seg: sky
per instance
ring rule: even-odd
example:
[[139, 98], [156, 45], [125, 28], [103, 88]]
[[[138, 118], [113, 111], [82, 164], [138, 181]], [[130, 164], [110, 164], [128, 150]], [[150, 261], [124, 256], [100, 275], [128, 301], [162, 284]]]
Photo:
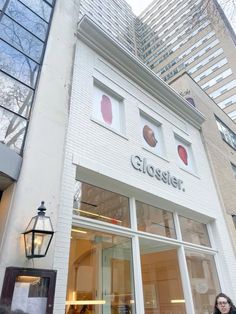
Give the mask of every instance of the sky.
[[139, 15], [153, 0], [126, 0], [126, 2], [130, 4], [132, 8], [132, 10], [135, 15]]

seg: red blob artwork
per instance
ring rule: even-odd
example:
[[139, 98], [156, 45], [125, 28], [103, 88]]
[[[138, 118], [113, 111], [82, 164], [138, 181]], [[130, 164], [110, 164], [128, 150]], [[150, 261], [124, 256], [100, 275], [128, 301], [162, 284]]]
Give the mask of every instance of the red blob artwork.
[[152, 147], [155, 147], [157, 143], [157, 141], [155, 137], [155, 135], [153, 131], [149, 126], [145, 125], [143, 128], [143, 136], [148, 145]]
[[178, 153], [181, 160], [182, 160], [185, 165], [188, 165], [188, 155], [186, 150], [183, 146], [179, 145], [178, 146]]
[[109, 97], [105, 95], [102, 95], [101, 104], [101, 111], [103, 119], [105, 122], [111, 125], [112, 123], [112, 106], [111, 101]]

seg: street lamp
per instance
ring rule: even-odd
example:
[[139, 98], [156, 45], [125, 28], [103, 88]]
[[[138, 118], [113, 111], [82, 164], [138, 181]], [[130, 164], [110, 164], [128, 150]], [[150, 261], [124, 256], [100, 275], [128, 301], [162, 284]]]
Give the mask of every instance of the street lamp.
[[38, 209], [38, 215], [33, 217], [27, 227], [24, 233], [25, 253], [27, 258], [36, 258], [45, 257], [47, 253], [49, 247], [54, 233], [50, 217], [45, 216], [46, 209], [44, 205], [44, 201], [42, 201], [40, 206]]

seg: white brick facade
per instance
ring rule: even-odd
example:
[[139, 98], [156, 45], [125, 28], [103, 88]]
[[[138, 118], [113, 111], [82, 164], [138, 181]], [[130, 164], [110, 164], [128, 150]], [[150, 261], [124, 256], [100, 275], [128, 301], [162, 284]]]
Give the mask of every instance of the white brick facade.
[[[72, 212], [72, 191], [75, 177], [80, 180], [132, 197], [151, 203], [155, 205], [204, 222], [212, 224], [212, 240], [217, 250], [221, 253], [217, 257], [217, 261], [222, 289], [232, 295], [232, 291], [236, 291], [235, 280], [236, 276], [235, 259], [208, 163], [204, 150], [199, 129], [194, 126], [162, 104], [161, 96], [158, 100], [148, 93], [148, 89], [143, 88], [109, 62], [104, 56], [104, 50], [102, 56], [89, 47], [83, 41], [78, 40], [76, 50], [71, 97], [70, 114], [66, 148], [66, 157], [64, 170], [61, 207], [58, 222], [62, 227], [58, 233], [55, 253], [54, 268], [58, 269], [58, 275], [55, 305], [55, 313], [63, 313], [66, 292], [67, 268], [71, 219], [64, 213]], [[95, 79], [103, 84], [120, 96], [123, 100], [125, 111], [125, 135], [121, 136], [105, 127], [92, 118], [93, 84]], [[140, 132], [140, 122], [139, 109], [161, 122], [163, 130], [166, 154], [165, 159], [159, 157], [142, 148]], [[179, 190], [133, 168], [130, 162], [131, 155], [139, 155], [146, 158], [150, 164], [163, 170], [167, 170], [178, 178], [182, 178], [185, 191]], [[198, 173], [194, 175], [179, 168], [176, 158], [174, 133], [191, 143]], [[57, 252], [61, 251], [61, 240], [64, 244], [64, 257]]]

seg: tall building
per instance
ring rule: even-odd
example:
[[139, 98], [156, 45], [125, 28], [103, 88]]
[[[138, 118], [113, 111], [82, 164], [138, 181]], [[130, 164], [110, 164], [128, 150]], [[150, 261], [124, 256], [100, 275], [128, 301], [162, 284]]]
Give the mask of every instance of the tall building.
[[103, 1], [99, 0], [82, 0], [80, 3], [80, 19], [86, 14], [87, 15], [112, 36], [126, 47], [130, 51], [136, 55], [136, 45], [135, 30], [134, 25], [135, 17], [129, 4], [124, 0], [107, 0]]
[[140, 42], [143, 61], [156, 73], [167, 82], [169, 83], [186, 71], [198, 84], [232, 119], [236, 119], [236, 61], [235, 57], [236, 49], [236, 36], [219, 5], [215, 0], [206, 3], [201, 1], [188, 1], [186, 0], [172, 1], [161, 0], [152, 2], [137, 20], [137, 33], [140, 39]]
[[99, 0], [82, 0], [80, 12], [82, 17], [85, 13], [112, 35], [133, 53], [135, 54], [160, 77], [169, 83], [186, 71], [199, 85], [233, 120], [236, 119], [236, 62], [235, 58], [236, 48], [236, 37], [225, 15], [216, 0], [206, 2], [199, 0], [194, 2], [185, 0], [172, 1], [160, 0], [154, 0], [144, 11], [139, 17], [135, 17], [131, 10], [130, 6], [124, 1], [118, 2], [114, 0], [101, 3]]

